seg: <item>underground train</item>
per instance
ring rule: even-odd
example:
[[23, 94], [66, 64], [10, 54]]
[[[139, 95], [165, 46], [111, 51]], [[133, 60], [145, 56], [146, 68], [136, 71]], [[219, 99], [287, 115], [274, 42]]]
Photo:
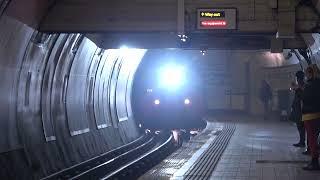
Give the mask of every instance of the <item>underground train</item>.
[[138, 88], [140, 93], [136, 100], [135, 118], [144, 129], [157, 130], [172, 130], [176, 129], [180, 130], [182, 129], [187, 131], [195, 129], [203, 129], [206, 125], [206, 121], [203, 120], [204, 110], [203, 88], [200, 76], [196, 69], [191, 65], [182, 65], [178, 63], [168, 63], [164, 65], [160, 65], [148, 66], [148, 68], [143, 68], [150, 70], [144, 73], [139, 80], [140, 82]]

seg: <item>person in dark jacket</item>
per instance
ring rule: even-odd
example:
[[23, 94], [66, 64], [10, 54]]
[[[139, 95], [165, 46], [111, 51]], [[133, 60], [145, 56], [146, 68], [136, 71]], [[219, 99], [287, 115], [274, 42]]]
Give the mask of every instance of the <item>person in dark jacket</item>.
[[320, 80], [317, 75], [318, 69], [315, 65], [312, 65], [307, 68], [306, 72], [307, 82], [304, 88], [302, 98], [302, 112], [303, 116], [302, 117], [307, 134], [308, 146], [310, 149], [312, 160], [307, 166], [302, 169], [307, 170], [320, 170], [319, 160], [319, 153], [317, 147], [317, 143], [318, 135], [320, 131]]
[[260, 99], [264, 105], [264, 118], [265, 120], [268, 119], [270, 112], [270, 103], [272, 99], [272, 91], [271, 86], [266, 82], [268, 81], [264, 80], [261, 83], [260, 91], [259, 93]]
[[295, 93], [294, 99], [292, 103], [290, 117], [293, 122], [295, 122], [299, 133], [299, 142], [295, 144], [293, 144], [293, 146], [298, 147], [305, 147], [305, 129], [304, 124], [302, 120], [302, 108], [301, 103], [303, 90], [305, 83], [304, 81], [305, 75], [303, 71], [299, 71], [295, 73], [296, 77], [297, 85], [295, 83], [293, 89]]

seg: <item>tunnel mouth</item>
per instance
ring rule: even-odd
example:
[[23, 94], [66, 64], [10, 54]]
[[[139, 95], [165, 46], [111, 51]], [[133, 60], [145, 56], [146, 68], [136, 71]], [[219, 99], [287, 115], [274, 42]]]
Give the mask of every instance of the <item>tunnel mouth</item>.
[[[10, 17], [0, 16], [0, 46], [3, 51], [0, 50], [0, 75], [5, 78], [1, 78], [1, 97], [2, 101], [0, 111], [3, 115], [2, 119], [3, 125], [0, 129], [4, 136], [0, 142], [1, 159], [7, 159], [8, 168], [4, 171], [13, 172], [22, 172], [15, 175], [10, 175], [10, 179], [22, 178], [33, 176], [40, 179], [59, 170], [76, 164], [128, 143], [138, 138], [141, 133], [133, 116], [131, 99], [133, 79], [137, 68], [147, 50], [141, 49], [104, 49], [100, 48], [83, 34], [73, 33], [46, 33], [35, 30]], [[29, 167], [37, 167], [36, 172]]]

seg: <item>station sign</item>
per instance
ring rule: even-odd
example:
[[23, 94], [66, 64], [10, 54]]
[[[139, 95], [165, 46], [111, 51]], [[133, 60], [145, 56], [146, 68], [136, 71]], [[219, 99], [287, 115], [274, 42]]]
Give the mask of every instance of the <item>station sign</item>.
[[212, 29], [212, 30], [216, 29], [225, 30], [229, 30], [236, 29], [237, 27], [236, 20], [237, 12], [235, 8], [223, 9], [216, 8], [214, 9], [198, 9], [197, 14], [197, 28], [200, 29]]

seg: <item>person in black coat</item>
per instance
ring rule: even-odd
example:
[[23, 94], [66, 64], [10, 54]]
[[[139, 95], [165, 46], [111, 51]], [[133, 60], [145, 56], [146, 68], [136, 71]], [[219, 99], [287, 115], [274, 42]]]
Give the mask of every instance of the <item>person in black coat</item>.
[[270, 112], [271, 111], [270, 108], [270, 103], [272, 99], [272, 91], [271, 87], [267, 82], [266, 80], [262, 80], [259, 94], [260, 99], [264, 106], [264, 118], [265, 120], [269, 118]]
[[303, 90], [305, 83], [304, 81], [305, 75], [303, 71], [299, 71], [295, 74], [296, 76], [297, 86], [295, 83], [293, 89], [295, 93], [294, 99], [292, 103], [291, 109], [290, 120], [291, 120], [296, 123], [297, 128], [299, 133], [299, 142], [295, 144], [293, 144], [293, 146], [298, 147], [305, 147], [305, 130], [304, 123], [302, 120], [302, 108], [301, 104], [303, 92]]

